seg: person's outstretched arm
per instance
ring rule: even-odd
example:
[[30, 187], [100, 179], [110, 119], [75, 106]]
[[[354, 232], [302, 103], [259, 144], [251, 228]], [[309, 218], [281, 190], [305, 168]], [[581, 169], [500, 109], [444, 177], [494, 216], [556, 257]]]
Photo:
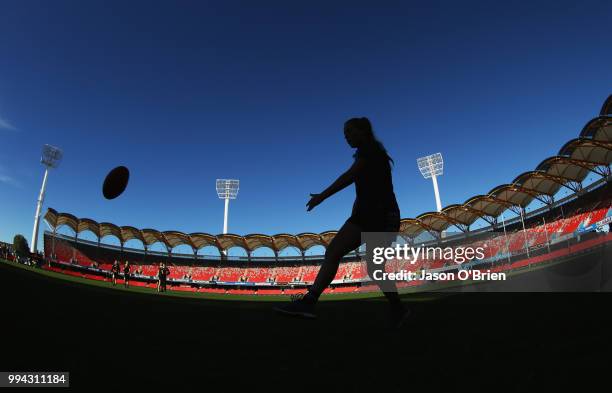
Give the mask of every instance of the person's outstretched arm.
[[341, 175], [327, 188], [322, 192], [318, 194], [310, 194], [311, 198], [307, 205], [308, 206], [307, 211], [311, 210], [326, 199], [345, 188], [354, 182], [357, 175], [362, 169], [364, 164], [362, 159], [357, 159], [349, 169]]

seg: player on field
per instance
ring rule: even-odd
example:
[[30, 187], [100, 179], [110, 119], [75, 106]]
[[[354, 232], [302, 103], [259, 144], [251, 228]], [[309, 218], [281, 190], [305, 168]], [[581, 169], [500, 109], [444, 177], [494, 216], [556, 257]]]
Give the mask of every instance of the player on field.
[[166, 267], [165, 263], [161, 262], [158, 271], [158, 280], [157, 291], [160, 292], [165, 292], [166, 290], [167, 281], [167, 277], [170, 273], [169, 269]]
[[126, 260], [123, 268], [124, 278], [124, 285], [126, 288], [129, 287], [129, 283], [130, 273], [131, 267], [129, 261]]
[[[307, 205], [309, 211], [336, 193], [354, 183], [356, 192], [356, 196], [351, 215], [333, 239], [327, 248], [324, 261], [313, 284], [306, 294], [287, 305], [276, 308], [276, 311], [285, 314], [311, 318], [315, 317], [315, 306], [322, 292], [329, 286], [336, 274], [342, 257], [362, 245], [361, 232], [383, 232], [388, 233], [400, 231], [400, 211], [394, 194], [391, 171], [393, 161], [380, 141], [376, 139], [370, 122], [366, 117], [349, 119], [344, 125], [344, 135], [349, 146], [356, 149], [353, 165], [325, 190], [318, 194], [311, 194], [311, 198]], [[391, 281], [375, 281], [389, 301], [393, 321], [398, 327], [408, 317], [409, 311], [400, 301], [395, 284]], [[368, 273], [372, 278], [372, 272], [383, 267], [372, 264], [368, 260]]]
[[112, 284], [115, 285], [116, 285], [116, 279], [120, 272], [120, 265], [118, 261], [116, 260], [115, 260], [111, 268], [111, 274]]

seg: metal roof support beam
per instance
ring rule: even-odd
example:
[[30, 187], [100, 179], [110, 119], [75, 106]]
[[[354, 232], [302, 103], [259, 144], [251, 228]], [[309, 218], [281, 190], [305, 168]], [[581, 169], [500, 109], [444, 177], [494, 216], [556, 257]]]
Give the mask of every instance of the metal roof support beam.
[[486, 216], [488, 216], [487, 214], [480, 210], [475, 209], [468, 205], [463, 204], [462, 207], [463, 208], [476, 215], [481, 218], [485, 219]]
[[438, 242], [442, 239], [442, 232], [439, 232], [431, 228], [427, 230]]
[[402, 233], [399, 233], [399, 236], [408, 244], [412, 244], [414, 240], [413, 239], [413, 238], [409, 236]]
[[[581, 183], [576, 181], [572, 179], [566, 178], [561, 176], [553, 175], [543, 171], [540, 172], [538, 171], [537, 175], [545, 179], [549, 180], [569, 189], [574, 192], [576, 192], [582, 188]], [[528, 190], [524, 185], [520, 185]], [[538, 190], [533, 190], [536, 191]]]
[[608, 164], [604, 163], [586, 161], [572, 158], [567, 158], [567, 161], [570, 163], [585, 169], [600, 175], [606, 177], [599, 172], [598, 172], [597, 168], [603, 166], [608, 167], [608, 172], [609, 174], [609, 169]]
[[522, 208], [518, 205], [513, 205], [509, 207], [510, 210], [518, 215], [521, 215], [521, 210]]
[[594, 168], [593, 167], [593, 171], [599, 175], [605, 178], [609, 177], [612, 173], [609, 165], [602, 165]]
[[547, 194], [542, 194], [535, 197], [538, 200], [547, 205], [550, 205], [555, 202], [552, 196]]
[[582, 189], [582, 185], [580, 182], [576, 182], [576, 181], [571, 180], [566, 183], [563, 185], [571, 191], [575, 193], [579, 193]]
[[482, 215], [480, 217], [492, 226], [496, 226], [497, 224], [497, 219], [489, 215]]

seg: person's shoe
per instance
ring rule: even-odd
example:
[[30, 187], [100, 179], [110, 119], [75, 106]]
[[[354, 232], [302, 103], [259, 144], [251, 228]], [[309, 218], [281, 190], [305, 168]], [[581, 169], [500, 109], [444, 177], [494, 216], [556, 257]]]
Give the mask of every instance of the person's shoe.
[[412, 313], [410, 309], [402, 304], [400, 306], [394, 307], [391, 311], [391, 323], [394, 328], [398, 329], [405, 325], [410, 318]]
[[299, 295], [291, 296], [292, 302], [288, 304], [281, 306], [275, 307], [274, 310], [278, 313], [283, 315], [300, 317], [312, 319], [316, 318], [316, 314], [314, 313], [314, 309], [316, 302], [312, 297], [307, 294], [305, 295], [301, 294]]

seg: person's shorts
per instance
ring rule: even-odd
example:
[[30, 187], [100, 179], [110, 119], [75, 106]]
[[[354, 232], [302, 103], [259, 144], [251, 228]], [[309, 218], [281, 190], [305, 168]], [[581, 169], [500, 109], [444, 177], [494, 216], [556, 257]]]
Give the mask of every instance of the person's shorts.
[[354, 212], [347, 221], [360, 227], [362, 232], [398, 232], [400, 228], [400, 214], [396, 211], [373, 211], [371, 212]]

